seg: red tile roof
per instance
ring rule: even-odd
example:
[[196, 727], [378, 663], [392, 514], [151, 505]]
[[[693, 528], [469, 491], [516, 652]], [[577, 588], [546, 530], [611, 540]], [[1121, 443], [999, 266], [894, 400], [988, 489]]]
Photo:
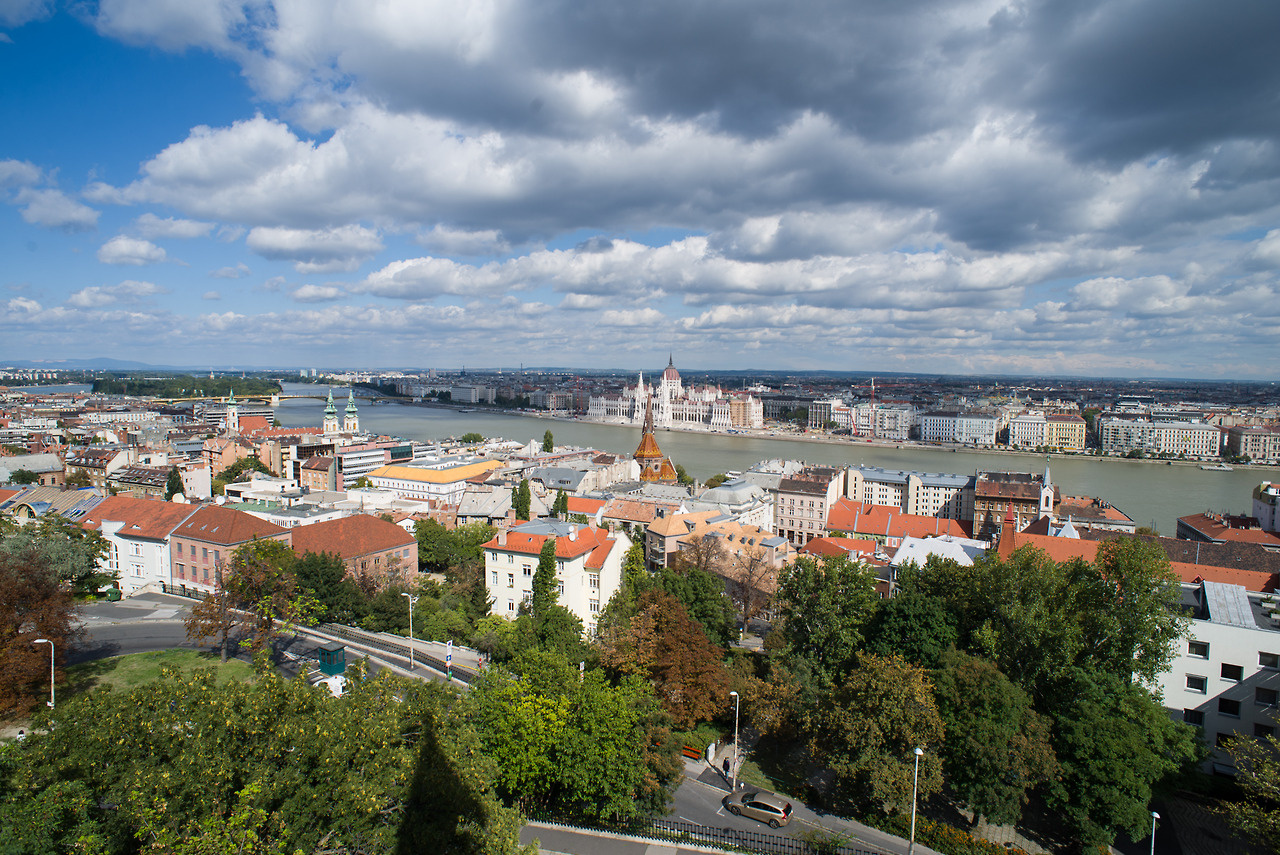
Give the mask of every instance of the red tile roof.
[[861, 503], [850, 499], [839, 499], [828, 511], [827, 529], [865, 535], [899, 538], [909, 536], [921, 538], [933, 536], [950, 535], [961, 537], [968, 536], [958, 521], [936, 517], [907, 514], [895, 507]]
[[288, 534], [290, 530], [265, 521], [243, 512], [214, 505], [205, 505], [172, 532], [174, 536], [205, 542], [227, 545], [235, 545], [255, 539]]
[[863, 539], [822, 537], [813, 539], [798, 550], [802, 554], [821, 556], [842, 556], [847, 555], [851, 558], [868, 557], [874, 556], [877, 545], [874, 541]]
[[[586, 526], [578, 529], [573, 540], [566, 536], [556, 538], [556, 557], [564, 559], [573, 559], [591, 552], [585, 563], [588, 568], [600, 568], [616, 541], [610, 537], [607, 529]], [[548, 536], [510, 530], [497, 536], [483, 545], [484, 549], [538, 556]], [[503, 538], [506, 543], [499, 543]]]
[[397, 549], [416, 544], [415, 537], [399, 526], [378, 517], [365, 514], [360, 514], [292, 528], [292, 546], [297, 554], [329, 552], [346, 559]]
[[568, 507], [568, 512], [578, 514], [593, 515], [602, 507], [606, 504], [606, 500], [586, 498], [577, 496], [567, 495]]
[[1280, 537], [1257, 527], [1244, 528], [1225, 525], [1223, 518], [1202, 513], [1181, 517], [1178, 521], [1214, 540], [1253, 543], [1280, 549]]
[[164, 540], [185, 520], [198, 510], [198, 506], [150, 499], [134, 498], [121, 495], [108, 496], [92, 510], [81, 522], [82, 527], [100, 530], [103, 522], [120, 522], [125, 524], [119, 532], [123, 536], [155, 540]]

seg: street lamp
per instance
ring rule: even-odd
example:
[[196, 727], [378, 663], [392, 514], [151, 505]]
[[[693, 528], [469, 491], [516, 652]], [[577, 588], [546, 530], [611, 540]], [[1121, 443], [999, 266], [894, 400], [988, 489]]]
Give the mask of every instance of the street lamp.
[[736, 793], [739, 759], [739, 717], [740, 697], [738, 691], [731, 691], [730, 696], [734, 698], [735, 704], [734, 758], [732, 772], [732, 787]]
[[1153, 855], [1155, 851], [1154, 838], [1156, 827], [1156, 823], [1160, 816], [1157, 811], [1151, 811], [1152, 823], [1150, 853]]
[[912, 807], [910, 831], [910, 838], [908, 850], [908, 855], [913, 855], [916, 820], [918, 781], [918, 774], [920, 758], [924, 753], [922, 748], [918, 747], [914, 749], [914, 763], [913, 786]]
[[33, 644], [37, 644], [44, 643], [49, 645], [50, 649], [50, 700], [46, 703], [50, 708], [54, 708], [55, 704], [55, 686], [54, 641], [42, 638], [38, 638], [33, 641]]
[[414, 636], [413, 631], [413, 610], [419, 597], [403, 591], [402, 595], [409, 599], [409, 627], [410, 631], [409, 644], [409, 648], [410, 670], [415, 670], [413, 640]]

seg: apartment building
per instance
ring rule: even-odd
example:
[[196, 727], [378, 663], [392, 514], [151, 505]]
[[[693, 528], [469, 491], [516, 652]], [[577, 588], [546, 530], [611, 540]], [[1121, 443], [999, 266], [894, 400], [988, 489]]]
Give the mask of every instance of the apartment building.
[[859, 466], [847, 470], [845, 496], [858, 503], [896, 507], [908, 514], [960, 520], [972, 519], [975, 477], [945, 473], [927, 473], [899, 470], [887, 470], [879, 467]]
[[953, 411], [936, 411], [924, 414], [921, 420], [921, 439], [926, 442], [942, 442], [972, 445], [994, 445], [999, 424], [997, 417], [972, 413]]
[[1100, 420], [1099, 428], [1102, 450], [1107, 453], [1126, 453], [1139, 450], [1145, 454], [1176, 456], [1205, 459], [1218, 457], [1221, 449], [1222, 431], [1215, 425], [1180, 421], [1158, 422], [1109, 417]]
[[802, 546], [813, 538], [825, 536], [826, 519], [831, 506], [843, 494], [844, 480], [844, 470], [824, 467], [807, 467], [799, 472], [781, 479], [777, 490], [775, 531], [796, 546]]

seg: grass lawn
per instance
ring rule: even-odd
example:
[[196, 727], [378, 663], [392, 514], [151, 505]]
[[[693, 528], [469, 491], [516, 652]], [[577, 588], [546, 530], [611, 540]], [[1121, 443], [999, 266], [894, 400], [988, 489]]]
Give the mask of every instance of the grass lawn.
[[216, 679], [219, 684], [235, 680], [248, 680], [252, 675], [252, 664], [233, 658], [223, 665], [216, 654], [186, 649], [168, 650], [133, 654], [99, 660], [68, 667], [66, 683], [59, 687], [59, 697], [70, 697], [104, 686], [125, 690], [148, 683], [158, 678], [162, 667], [173, 667], [185, 672], [202, 667], [215, 667], [217, 671]]

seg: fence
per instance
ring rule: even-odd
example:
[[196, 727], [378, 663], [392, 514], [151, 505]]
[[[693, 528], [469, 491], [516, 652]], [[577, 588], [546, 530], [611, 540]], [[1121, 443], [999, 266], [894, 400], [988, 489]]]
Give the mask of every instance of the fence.
[[862, 849], [842, 844], [837, 840], [809, 839], [722, 827], [707, 826], [682, 820], [660, 819], [613, 822], [576, 820], [566, 821], [546, 817], [545, 822], [572, 828], [605, 831], [668, 842], [715, 846], [728, 850], [766, 855], [883, 855], [879, 851]]

